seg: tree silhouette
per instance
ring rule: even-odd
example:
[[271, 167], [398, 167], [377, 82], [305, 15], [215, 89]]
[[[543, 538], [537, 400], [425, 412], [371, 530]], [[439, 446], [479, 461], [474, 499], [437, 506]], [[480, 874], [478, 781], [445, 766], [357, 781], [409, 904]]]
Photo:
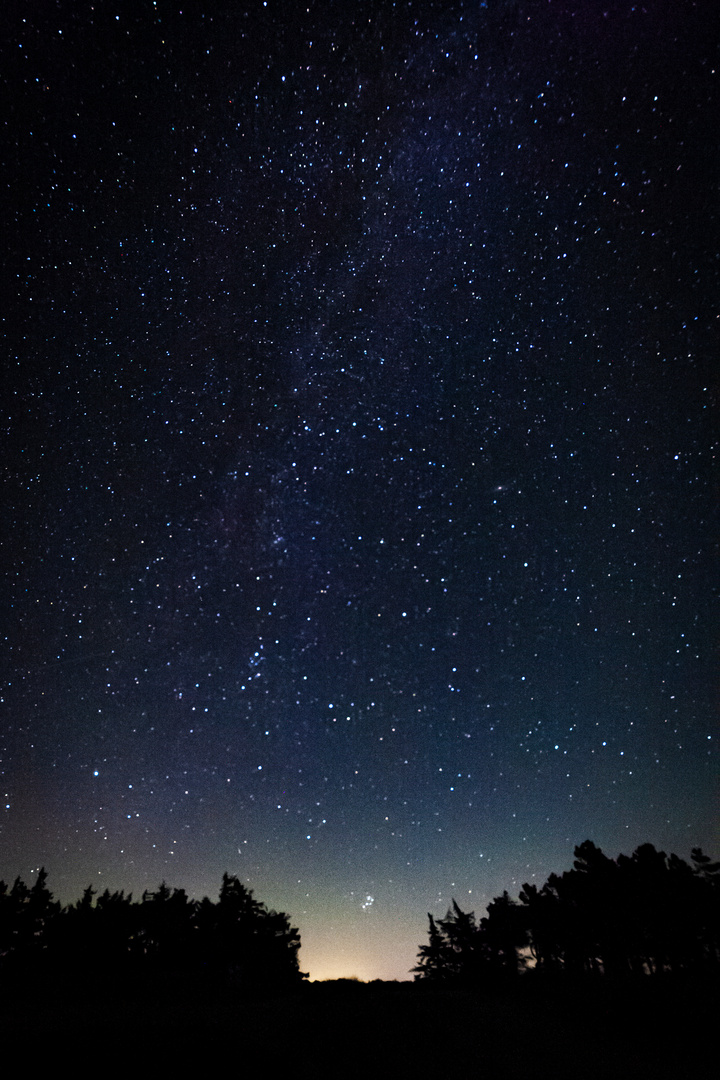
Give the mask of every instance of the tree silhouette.
[[515, 976], [524, 965], [524, 959], [519, 952], [527, 943], [527, 933], [523, 909], [504, 891], [501, 897], [496, 898], [488, 905], [487, 916], [481, 920], [480, 931], [485, 940], [488, 966], [494, 975]]
[[413, 970], [418, 978], [469, 984], [475, 980], [483, 963], [484, 940], [478, 935], [478, 926], [473, 912], [463, 912], [454, 900], [444, 919], [435, 921], [432, 915], [428, 915], [430, 925], [428, 945], [420, 948], [418, 964]]
[[300, 939], [298, 930], [291, 926], [287, 915], [269, 910], [253, 896], [253, 892], [242, 884], [237, 877], [224, 873], [218, 904], [214, 907], [201, 910], [201, 934], [208, 943], [211, 962], [231, 981], [239, 986], [292, 984], [304, 977], [299, 971], [298, 954]]
[[[416, 973], [416, 978], [422, 978], [434, 981], [443, 981], [455, 973], [450, 962], [450, 949], [445, 930], [445, 925], [442, 921], [438, 926], [432, 914], [428, 913], [429, 925], [429, 940], [427, 944], [420, 946], [418, 957], [418, 964], [411, 970]], [[449, 910], [445, 923], [452, 917]]]
[[41, 867], [34, 885], [30, 888], [18, 877], [9, 891], [4, 882], [0, 882], [0, 956], [7, 962], [12, 963], [21, 956], [25, 966], [39, 963], [48, 947], [61, 906], [53, 900], [52, 894], [47, 886], [47, 872]]

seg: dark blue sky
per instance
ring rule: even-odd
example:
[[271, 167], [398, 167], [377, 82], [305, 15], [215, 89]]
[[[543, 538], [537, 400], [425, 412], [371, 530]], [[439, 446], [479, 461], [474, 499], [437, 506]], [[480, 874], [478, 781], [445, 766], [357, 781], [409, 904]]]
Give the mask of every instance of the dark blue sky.
[[0, 877], [30, 877], [44, 863], [56, 894], [73, 900], [87, 883], [140, 892], [164, 879], [197, 895], [216, 893], [223, 870], [238, 874], [269, 905], [289, 911], [304, 939], [301, 966], [315, 976], [407, 977], [431, 911], [442, 916], [451, 897], [480, 913], [491, 897], [570, 866], [574, 846], [589, 837], [613, 856], [648, 841], [686, 857], [696, 844], [717, 853], [712, 591], [717, 265], [717, 16], [711, 3], [354, 3], [177, 5], [139, 3], [12, 5], [2, 66], [7, 94], [5, 276], [4, 621]]

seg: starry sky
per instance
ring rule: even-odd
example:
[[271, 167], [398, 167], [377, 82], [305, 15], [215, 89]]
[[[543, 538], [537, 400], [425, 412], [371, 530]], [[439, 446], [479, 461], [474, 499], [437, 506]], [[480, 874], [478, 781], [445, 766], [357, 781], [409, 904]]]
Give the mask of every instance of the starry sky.
[[647, 841], [687, 858], [693, 845], [718, 855], [714, 640], [713, 376], [717, 353], [717, 7], [709, 2], [559, 0], [215, 2], [11, 2], [4, 26], [3, 255], [3, 604], [0, 877], [32, 879], [43, 864], [56, 897], [74, 901], [86, 885], [142, 891], [161, 881], [215, 898], [223, 871], [237, 874], [268, 905], [288, 912], [302, 933], [301, 967], [315, 977], [408, 978], [431, 913], [443, 915], [451, 899], [480, 914], [491, 897], [571, 866], [573, 847], [589, 837], [613, 857]]

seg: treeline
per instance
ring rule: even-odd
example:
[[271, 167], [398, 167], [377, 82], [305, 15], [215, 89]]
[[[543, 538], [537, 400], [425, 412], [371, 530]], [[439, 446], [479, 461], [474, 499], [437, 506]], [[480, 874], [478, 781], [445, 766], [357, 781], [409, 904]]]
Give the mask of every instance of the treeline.
[[0, 880], [0, 976], [55, 971], [85, 976], [96, 973], [115, 978], [150, 973], [203, 977], [247, 988], [292, 986], [306, 977], [299, 969], [300, 935], [285, 913], [269, 910], [235, 877], [224, 873], [218, 901], [190, 899], [184, 891], [162, 883], [155, 892], [146, 891], [138, 902], [122, 891], [96, 893], [88, 886], [79, 902], [64, 907], [55, 901], [47, 885], [47, 874], [43, 868], [30, 888], [19, 877], [11, 887]]
[[646, 843], [629, 855], [611, 859], [589, 840], [575, 849], [574, 868], [560, 875], [552, 874], [541, 888], [525, 883], [516, 902], [505, 892], [489, 904], [486, 917], [476, 920], [474, 913], [462, 911], [455, 901], [443, 920], [429, 915], [429, 942], [420, 947], [414, 979], [470, 986], [517, 975], [525, 969], [548, 973], [618, 976], [680, 973], [717, 975], [720, 971], [720, 863], [713, 862], [698, 848], [692, 850], [692, 866], [674, 854], [669, 856]]
[[[542, 887], [526, 884], [515, 901], [506, 892], [492, 901], [482, 919], [462, 910], [455, 901], [443, 920], [429, 915], [429, 940], [420, 949], [414, 979], [439, 984], [478, 986], [517, 976], [524, 970], [585, 976], [720, 975], [720, 866], [696, 847], [689, 863], [644, 843], [630, 856], [608, 857], [589, 840], [576, 848], [573, 870], [551, 875]], [[299, 970], [300, 935], [285, 913], [269, 910], [234, 876], [223, 874], [218, 901], [190, 899], [184, 890], [161, 884], [155, 892], [145, 891], [139, 901], [121, 891], [97, 893], [89, 886], [79, 901], [64, 907], [51, 895], [44, 868], [30, 887], [18, 877], [11, 887], [0, 880], [0, 980], [43, 973], [119, 979], [149, 972], [251, 989], [292, 987], [308, 977]]]

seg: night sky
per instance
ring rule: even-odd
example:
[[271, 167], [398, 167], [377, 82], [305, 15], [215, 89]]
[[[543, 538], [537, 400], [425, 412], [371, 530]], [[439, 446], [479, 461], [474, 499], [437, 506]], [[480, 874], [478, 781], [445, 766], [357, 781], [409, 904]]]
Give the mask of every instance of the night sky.
[[408, 978], [431, 913], [443, 916], [452, 898], [481, 915], [491, 897], [571, 867], [574, 846], [589, 837], [612, 857], [647, 841], [687, 858], [693, 845], [717, 855], [713, 456], [718, 274], [718, 12], [713, 0], [414, 2], [78, 2], [10, 3], [3, 26], [3, 533], [0, 878], [32, 880], [42, 864], [57, 898], [75, 901], [86, 884], [141, 893], [161, 882], [216, 898], [223, 870], [236, 874], [269, 906], [288, 912], [302, 933], [301, 967], [313, 977]]

